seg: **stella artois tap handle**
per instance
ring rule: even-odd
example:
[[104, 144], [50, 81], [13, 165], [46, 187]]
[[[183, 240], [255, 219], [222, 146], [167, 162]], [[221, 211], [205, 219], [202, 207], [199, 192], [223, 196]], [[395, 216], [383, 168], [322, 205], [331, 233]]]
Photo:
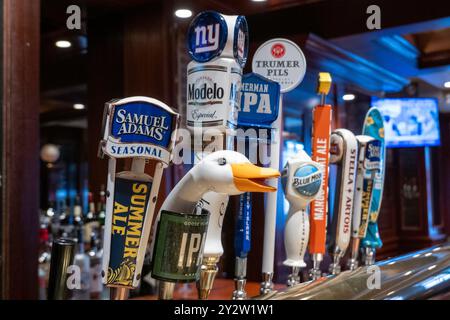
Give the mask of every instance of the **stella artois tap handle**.
[[309, 218], [306, 209], [309, 204], [319, 193], [322, 181], [322, 172], [319, 164], [313, 162], [306, 152], [301, 151], [299, 155], [294, 158], [288, 160], [282, 175], [282, 179], [285, 192], [285, 196], [289, 203], [289, 210], [285, 228], [285, 237], [284, 241], [286, 250], [286, 259], [283, 264], [292, 268], [292, 272], [289, 276], [287, 286], [293, 286], [300, 283], [299, 272], [301, 268], [307, 267], [303, 259], [307, 249], [309, 234]]
[[359, 264], [358, 260], [360, 243], [361, 239], [365, 237], [369, 220], [369, 213], [374, 183], [375, 173], [379, 170], [380, 162], [379, 156], [377, 154], [380, 147], [380, 142], [372, 137], [363, 135], [356, 136], [358, 143], [358, 158], [356, 184], [353, 209], [352, 230], [352, 237], [351, 256], [347, 263], [350, 270], [355, 270]]
[[312, 160], [318, 163], [322, 166], [323, 174], [322, 186], [318, 196], [310, 205], [310, 221], [311, 225], [309, 251], [312, 257], [313, 263], [313, 267], [310, 272], [310, 277], [314, 280], [320, 278], [322, 275], [320, 267], [326, 248], [326, 228], [328, 209], [328, 183], [329, 161], [329, 153], [332, 112], [332, 105], [325, 105], [326, 97], [330, 90], [332, 81], [331, 74], [324, 72], [319, 73], [317, 91], [320, 96], [321, 103], [313, 109], [312, 147]]
[[357, 141], [353, 133], [346, 129], [337, 129], [332, 134], [330, 139], [331, 143], [330, 150], [330, 162], [339, 166], [337, 178], [337, 191], [335, 199], [333, 214], [333, 218], [330, 235], [331, 241], [330, 245], [333, 261], [330, 265], [329, 270], [331, 274], [335, 275], [341, 272], [340, 261], [345, 254], [350, 242], [354, 192], [355, 187], [357, 160], [357, 152], [358, 148]]
[[[142, 277], [142, 268], [151, 228], [163, 170], [170, 163], [178, 125], [179, 115], [166, 105], [156, 99], [145, 97], [130, 97], [118, 100], [114, 100], [106, 104], [103, 123], [103, 137], [100, 142], [99, 155], [102, 159], [106, 154], [109, 158], [108, 165], [106, 210], [104, 240], [104, 254], [102, 266], [102, 273], [103, 283], [112, 289], [111, 299], [122, 300], [127, 299], [129, 290], [137, 287]], [[118, 158], [132, 158], [131, 170], [116, 173], [116, 162]], [[148, 160], [156, 161], [153, 177], [145, 173], [145, 165]]]

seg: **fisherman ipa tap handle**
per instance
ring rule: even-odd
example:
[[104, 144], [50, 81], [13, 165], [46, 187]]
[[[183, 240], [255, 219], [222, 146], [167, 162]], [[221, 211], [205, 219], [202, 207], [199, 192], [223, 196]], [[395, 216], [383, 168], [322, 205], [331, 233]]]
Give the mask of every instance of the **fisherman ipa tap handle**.
[[[245, 155], [251, 158], [258, 154], [258, 148], [262, 148], [268, 143], [267, 138], [273, 130], [274, 123], [279, 116], [280, 86], [277, 82], [268, 79], [258, 74], [251, 73], [243, 76], [241, 90], [241, 97], [238, 118], [238, 132], [243, 134], [237, 136], [237, 140], [238, 150], [240, 145], [245, 144]], [[247, 258], [251, 246], [252, 196], [249, 192], [240, 196], [239, 209], [235, 229], [235, 289], [232, 298], [237, 300], [241, 300], [246, 298], [245, 286], [246, 282]], [[253, 136], [246, 135], [247, 132], [255, 132]]]
[[319, 164], [313, 162], [306, 152], [301, 151], [299, 155], [294, 158], [288, 160], [283, 172], [282, 180], [284, 185], [285, 195], [289, 203], [289, 211], [285, 227], [285, 237], [284, 241], [286, 250], [286, 259], [283, 264], [292, 268], [292, 272], [288, 280], [288, 286], [292, 286], [300, 282], [298, 273], [300, 269], [305, 267], [304, 256], [307, 249], [309, 234], [309, 218], [306, 209], [308, 205], [319, 193], [322, 181], [322, 172]]

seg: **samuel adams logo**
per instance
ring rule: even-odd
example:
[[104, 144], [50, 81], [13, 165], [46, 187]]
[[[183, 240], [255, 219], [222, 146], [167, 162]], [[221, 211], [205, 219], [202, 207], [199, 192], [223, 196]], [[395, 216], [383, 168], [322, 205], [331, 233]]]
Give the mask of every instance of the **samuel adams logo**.
[[198, 62], [207, 62], [219, 56], [225, 47], [228, 35], [227, 25], [225, 20], [219, 13], [211, 11], [207, 11], [201, 13], [194, 18], [189, 27], [188, 34], [188, 50], [192, 59]]
[[155, 159], [167, 163], [169, 162], [171, 149], [173, 145], [172, 133], [176, 130], [177, 126], [178, 115], [167, 106], [160, 102], [154, 99], [142, 97], [135, 97], [116, 101], [109, 105], [109, 116], [108, 127], [106, 130], [106, 143], [103, 147], [104, 152], [110, 156], [118, 158], [131, 157], [138, 157]]
[[293, 186], [296, 191], [300, 194], [304, 196], [311, 197], [315, 195], [319, 192], [321, 186], [322, 178], [322, 174], [320, 170], [315, 166], [308, 164], [297, 169], [294, 175], [293, 180]]
[[169, 113], [159, 109], [155, 109], [151, 113], [147, 110], [146, 106], [139, 103], [135, 103], [116, 107], [111, 130], [112, 136], [124, 142], [143, 142], [152, 143], [167, 147], [170, 142], [170, 135], [166, 134], [171, 132], [171, 116]]

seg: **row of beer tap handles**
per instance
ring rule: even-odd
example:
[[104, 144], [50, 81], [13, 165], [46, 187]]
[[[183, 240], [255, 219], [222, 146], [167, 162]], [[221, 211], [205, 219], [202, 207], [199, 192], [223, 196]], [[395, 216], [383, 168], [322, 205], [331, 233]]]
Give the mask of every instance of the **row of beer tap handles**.
[[[332, 257], [332, 262], [329, 267], [330, 274], [339, 274], [341, 270], [341, 260], [347, 251], [352, 240], [351, 256], [348, 262], [348, 269], [355, 270], [358, 266], [361, 240], [366, 237], [372, 200], [374, 180], [381, 175], [380, 159], [374, 157], [372, 150], [378, 150], [382, 147], [380, 141], [369, 135], [355, 135], [347, 129], [337, 129], [327, 137], [331, 124], [331, 106], [324, 104], [324, 97], [328, 92], [331, 79], [328, 75], [320, 74], [319, 79], [319, 88], [318, 93], [322, 95], [321, 104], [315, 107], [313, 114], [313, 145], [312, 160], [304, 150], [297, 156], [288, 160], [283, 174], [285, 194], [290, 206], [285, 228], [285, 237], [286, 259], [283, 264], [292, 268], [292, 272], [288, 280], [288, 287], [299, 283], [299, 270], [307, 266], [304, 260], [308, 245], [313, 264], [309, 274], [311, 280], [316, 280], [324, 275], [320, 264], [325, 254], [326, 240], [328, 228], [329, 253]], [[339, 166], [335, 190], [336, 194], [334, 204], [328, 205], [328, 163]], [[368, 241], [363, 241], [361, 247], [365, 249], [365, 265], [374, 264], [374, 250], [377, 246], [367, 245]], [[327, 229], [327, 215], [329, 207], [333, 207], [333, 218]], [[324, 145], [321, 153], [321, 142], [330, 146], [329, 153]], [[377, 229], [376, 237], [380, 238]], [[310, 210], [306, 212], [308, 205]], [[376, 224], [376, 220], [371, 221]]]
[[[251, 241], [251, 219], [252, 213], [251, 192], [269, 193], [266, 203], [265, 219], [262, 294], [272, 290], [277, 206], [277, 192], [279, 172], [282, 111], [282, 93], [290, 90], [300, 83], [306, 70], [306, 63], [300, 49], [291, 41], [280, 39], [270, 44], [269, 53], [273, 58], [292, 57], [288, 50], [295, 49], [301, 60], [289, 64], [299, 69], [293, 79], [294, 86], [287, 89], [275, 79], [267, 79], [268, 74], [255, 73], [241, 76], [247, 57], [249, 44], [247, 23], [244, 16], [227, 16], [209, 10], [196, 16], [191, 23], [188, 33], [188, 50], [192, 59], [187, 68], [186, 126], [192, 134], [206, 134], [206, 130], [215, 129], [226, 138], [223, 149], [205, 153], [202, 144], [194, 146], [193, 166], [170, 191], [159, 210], [155, 212], [163, 172], [171, 163], [180, 118], [177, 112], [158, 100], [145, 97], [133, 97], [112, 101], [106, 105], [103, 124], [103, 136], [100, 142], [99, 155], [109, 157], [108, 167], [106, 216], [104, 241], [103, 282], [114, 289], [113, 299], [127, 299], [129, 289], [137, 288], [142, 278], [142, 268], [148, 242], [151, 247], [152, 268], [151, 276], [159, 281], [159, 298], [173, 299], [176, 282], [196, 282], [200, 300], [209, 297], [223, 252], [221, 237], [229, 196], [240, 195], [236, 226], [235, 243], [236, 266], [234, 299], [246, 299], [246, 263]], [[322, 276], [321, 265], [326, 248], [328, 206], [328, 170], [330, 162], [338, 165], [340, 172], [336, 188], [337, 194], [333, 212], [333, 224], [329, 227], [333, 258], [330, 273], [337, 274], [340, 270], [340, 260], [344, 255], [353, 236], [351, 268], [357, 267], [359, 246], [366, 234], [367, 227], [372, 221], [371, 236], [378, 237], [375, 216], [371, 203], [371, 186], [380, 185], [380, 163], [373, 154], [380, 143], [372, 136], [354, 136], [349, 130], [339, 129], [330, 134], [332, 106], [325, 104], [325, 98], [331, 87], [331, 75], [320, 72], [318, 90], [322, 102], [313, 110], [312, 157], [303, 151], [288, 160], [282, 175], [285, 195], [290, 205], [285, 228], [286, 265], [293, 269], [287, 285], [294, 285], [299, 282], [298, 271], [306, 266], [304, 256], [308, 247], [313, 261], [312, 280]], [[249, 161], [248, 156], [232, 150], [232, 139], [225, 135], [238, 127], [268, 129], [272, 134], [269, 142], [257, 138], [259, 144], [269, 144], [271, 151], [270, 167], [256, 166]], [[133, 158], [130, 171], [116, 173], [116, 159]], [[157, 163], [152, 177], [147, 172], [146, 165], [149, 160]]]

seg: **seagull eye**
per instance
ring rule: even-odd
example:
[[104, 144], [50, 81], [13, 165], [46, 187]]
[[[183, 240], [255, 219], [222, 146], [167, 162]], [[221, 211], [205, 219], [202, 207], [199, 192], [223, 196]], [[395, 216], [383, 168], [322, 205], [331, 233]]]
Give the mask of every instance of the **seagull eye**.
[[219, 166], [220, 164], [222, 166], [227, 164], [227, 162], [225, 158], [222, 158], [218, 159]]

